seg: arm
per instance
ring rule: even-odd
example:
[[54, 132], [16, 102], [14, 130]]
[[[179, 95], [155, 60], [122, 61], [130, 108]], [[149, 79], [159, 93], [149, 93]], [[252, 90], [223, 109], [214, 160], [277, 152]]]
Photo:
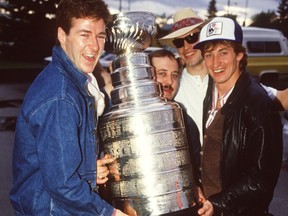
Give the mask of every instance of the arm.
[[[44, 176], [44, 187], [51, 197], [54, 204], [74, 215], [98, 215], [102, 214], [107, 215], [112, 215], [114, 211], [114, 208], [103, 200], [97, 193], [93, 192], [87, 179], [82, 178], [79, 172], [79, 168], [83, 161], [83, 157], [84, 145], [81, 145], [79, 135], [79, 126], [81, 123], [80, 116], [74, 106], [68, 102], [63, 100], [59, 100], [41, 108], [37, 115], [45, 116], [44, 123], [39, 128], [37, 140], [38, 146], [40, 168], [43, 176]], [[46, 134], [46, 136], [42, 136], [42, 134]]]
[[277, 100], [281, 103], [282, 107], [286, 110], [288, 110], [288, 88], [284, 89], [286, 90], [278, 90], [276, 94], [276, 96]]
[[261, 84], [262, 86], [266, 91], [269, 97], [277, 103], [275, 104], [281, 104], [281, 105], [284, 110], [288, 110], [288, 88], [287, 88], [284, 90], [278, 90], [274, 88]]

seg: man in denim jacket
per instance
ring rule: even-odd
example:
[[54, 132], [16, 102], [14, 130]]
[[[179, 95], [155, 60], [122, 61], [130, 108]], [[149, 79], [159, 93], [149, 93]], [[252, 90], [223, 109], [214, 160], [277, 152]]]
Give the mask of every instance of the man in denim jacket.
[[107, 182], [108, 169], [103, 165], [114, 160], [107, 157], [98, 160], [98, 149], [96, 131], [98, 120], [98, 116], [102, 114], [104, 107], [104, 96], [99, 90], [97, 82], [92, 73], [103, 50], [106, 36], [105, 28], [110, 16], [107, 6], [102, 0], [62, 0], [59, 5], [56, 13], [57, 31], [57, 45], [53, 48], [52, 61], [39, 75], [30, 87], [25, 97], [21, 111], [19, 115], [16, 130], [13, 157], [13, 187], [10, 193], [10, 199], [16, 215], [104, 215], [127, 215], [115, 209], [98, 195], [96, 185]]

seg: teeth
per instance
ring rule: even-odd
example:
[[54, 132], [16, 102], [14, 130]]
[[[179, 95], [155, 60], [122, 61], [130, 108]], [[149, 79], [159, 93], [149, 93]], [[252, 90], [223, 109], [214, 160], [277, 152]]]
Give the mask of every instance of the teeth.
[[86, 56], [90, 58], [94, 58], [94, 55], [90, 54], [86, 54]]
[[185, 56], [190, 56], [194, 53], [192, 52], [188, 53], [186, 53]]
[[219, 73], [225, 70], [223, 69], [217, 69], [219, 70], [214, 70], [215, 73]]
[[84, 58], [89, 61], [94, 61], [95, 55], [89, 54], [84, 54]]

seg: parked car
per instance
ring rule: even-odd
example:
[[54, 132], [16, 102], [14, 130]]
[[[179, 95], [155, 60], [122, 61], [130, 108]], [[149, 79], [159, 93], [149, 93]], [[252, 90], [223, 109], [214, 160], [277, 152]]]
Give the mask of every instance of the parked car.
[[[259, 78], [261, 82], [274, 87], [281, 88], [288, 88], [288, 43], [287, 38], [283, 35], [281, 31], [274, 29], [263, 28], [257, 27], [242, 27], [243, 31], [243, 46], [246, 47], [247, 52], [248, 56], [248, 63], [247, 68], [250, 73], [254, 76]], [[283, 83], [279, 87], [279, 79]], [[284, 82], [286, 82], [286, 87], [284, 83]]]

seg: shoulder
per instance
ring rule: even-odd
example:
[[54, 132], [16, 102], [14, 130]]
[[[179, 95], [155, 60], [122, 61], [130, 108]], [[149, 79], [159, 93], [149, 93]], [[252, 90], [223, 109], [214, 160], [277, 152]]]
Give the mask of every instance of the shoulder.
[[81, 109], [81, 104], [83, 104], [84, 99], [84, 95], [82, 95], [77, 87], [64, 76], [59, 73], [50, 73], [52, 72], [44, 69], [34, 81], [31, 85], [26, 94], [23, 103], [22, 110], [26, 113], [27, 117], [40, 112], [40, 113], [51, 112], [48, 110], [57, 109], [73, 109], [73, 107], [77, 110]]

